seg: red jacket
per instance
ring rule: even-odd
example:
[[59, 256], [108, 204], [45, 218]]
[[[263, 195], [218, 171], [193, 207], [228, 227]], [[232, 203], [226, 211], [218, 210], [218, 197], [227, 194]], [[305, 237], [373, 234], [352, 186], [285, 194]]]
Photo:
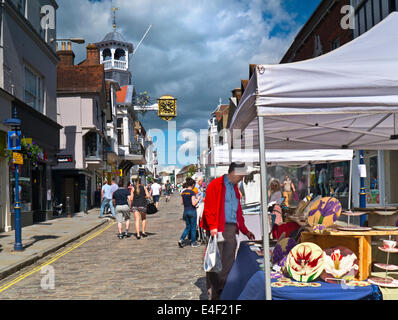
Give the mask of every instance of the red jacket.
[[[225, 198], [226, 188], [224, 184], [224, 176], [222, 176], [213, 180], [208, 186], [206, 191], [206, 195], [204, 209], [202, 218], [200, 224], [201, 228], [209, 231], [214, 229], [218, 229], [218, 232], [224, 232], [225, 228]], [[234, 187], [236, 194], [236, 196], [239, 201], [237, 213], [237, 226], [239, 231], [246, 235], [250, 231], [246, 228], [240, 201], [240, 196], [237, 185]]]

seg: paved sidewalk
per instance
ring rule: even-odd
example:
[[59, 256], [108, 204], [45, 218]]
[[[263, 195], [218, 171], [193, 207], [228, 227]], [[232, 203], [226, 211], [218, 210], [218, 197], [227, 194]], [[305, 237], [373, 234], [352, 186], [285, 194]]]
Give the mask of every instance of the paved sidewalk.
[[102, 219], [98, 219], [99, 209], [91, 209], [88, 214], [80, 213], [75, 214], [72, 218], [62, 217], [29, 226], [22, 228], [22, 244], [25, 249], [21, 252], [14, 251], [15, 235], [15, 231], [0, 233], [0, 280], [12, 274], [46, 256], [56, 251], [69, 243], [74, 241], [90, 232], [109, 221], [107, 218]]

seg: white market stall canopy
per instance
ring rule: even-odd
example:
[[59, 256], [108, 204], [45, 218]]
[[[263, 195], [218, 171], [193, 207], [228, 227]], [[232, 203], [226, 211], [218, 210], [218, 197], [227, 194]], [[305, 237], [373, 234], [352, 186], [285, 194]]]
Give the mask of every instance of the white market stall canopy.
[[266, 164], [265, 149], [319, 149], [390, 150], [398, 149], [398, 12], [393, 12], [385, 19], [356, 39], [329, 53], [316, 58], [294, 63], [271, 65], [257, 65], [231, 121], [230, 129], [246, 130], [244, 137], [253, 148], [259, 150], [261, 171], [261, 210], [263, 233], [264, 266], [266, 299], [272, 299], [269, 248], [268, 230]]
[[[353, 159], [353, 150], [337, 149], [338, 150], [324, 149], [296, 150], [266, 150], [265, 154], [267, 165], [296, 166], [301, 165], [323, 163], [331, 162], [350, 161]], [[229, 164], [232, 162], [259, 163], [259, 151], [257, 150], [234, 149], [230, 150], [227, 145], [222, 145], [214, 148], [209, 155], [208, 162], [209, 165], [214, 164], [214, 160], [216, 165], [221, 164]]]
[[264, 136], [266, 149], [338, 149], [375, 150], [380, 149], [389, 150], [398, 148], [398, 13], [394, 12], [370, 30], [354, 40], [329, 53], [313, 59], [292, 63], [273, 65], [258, 65], [242, 97], [231, 123], [230, 129], [245, 129], [248, 137], [253, 134], [253, 147], [259, 149], [258, 117], [263, 117]]

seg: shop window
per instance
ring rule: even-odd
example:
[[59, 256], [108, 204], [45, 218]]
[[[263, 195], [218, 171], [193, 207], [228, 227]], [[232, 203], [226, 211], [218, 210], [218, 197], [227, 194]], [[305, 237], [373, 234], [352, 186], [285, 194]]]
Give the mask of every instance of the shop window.
[[[19, 178], [18, 185], [19, 197], [21, 205], [21, 212], [28, 212], [32, 211], [32, 194], [31, 171], [31, 164], [27, 161], [21, 166], [19, 166]], [[11, 203], [13, 208], [15, 204], [15, 194], [16, 190], [15, 185], [15, 167], [11, 165], [10, 170], [10, 183]]]
[[379, 204], [380, 202], [379, 184], [378, 171], [378, 157], [377, 155], [373, 155], [371, 154], [368, 159], [369, 168], [368, 171], [369, 175], [366, 179], [367, 195], [367, 199], [366, 199], [368, 204]]

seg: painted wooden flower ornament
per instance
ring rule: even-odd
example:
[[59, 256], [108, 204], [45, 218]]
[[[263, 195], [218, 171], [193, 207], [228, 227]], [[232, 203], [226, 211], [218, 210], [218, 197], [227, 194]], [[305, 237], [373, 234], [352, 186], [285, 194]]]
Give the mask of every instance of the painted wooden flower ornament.
[[359, 269], [357, 256], [349, 249], [341, 246], [325, 249], [325, 258], [324, 256], [325, 265], [323, 273], [321, 275], [322, 279], [328, 282], [337, 282], [331, 279], [343, 279], [354, 278], [357, 274]]
[[294, 280], [302, 282], [309, 282], [314, 280], [320, 276], [324, 269], [324, 251], [320, 247], [313, 243], [306, 242], [297, 245], [292, 249], [288, 255], [287, 260], [287, 270], [289, 274]]
[[338, 199], [330, 197], [325, 197], [320, 199], [313, 203], [309, 209], [307, 221], [310, 226], [319, 225], [323, 225], [327, 227], [332, 226], [337, 220], [341, 213], [342, 209], [341, 203]]

